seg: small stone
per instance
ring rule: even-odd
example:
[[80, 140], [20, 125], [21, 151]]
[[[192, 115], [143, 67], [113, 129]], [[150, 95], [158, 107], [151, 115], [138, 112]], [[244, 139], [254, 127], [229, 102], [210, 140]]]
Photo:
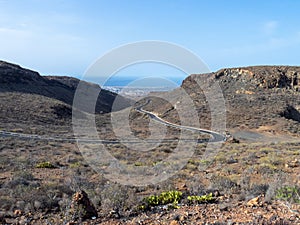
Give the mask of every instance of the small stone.
[[173, 219], [170, 223], [170, 225], [179, 225], [178, 221], [174, 220]]
[[65, 225], [75, 225], [77, 223], [73, 222], [69, 222]]
[[247, 206], [251, 207], [255, 207], [260, 206], [262, 205], [261, 196], [257, 196], [259, 197], [256, 197], [252, 199], [247, 202]]
[[220, 192], [217, 190], [216, 189], [213, 193], [214, 198], [215, 197], [219, 197], [220, 196]]
[[23, 213], [22, 212], [21, 210], [15, 210], [14, 213], [14, 215], [19, 216]]
[[112, 210], [114, 211], [110, 211], [109, 215], [112, 219], [113, 218], [119, 219], [120, 218], [120, 214], [116, 211]]
[[185, 215], [184, 217], [183, 215], [179, 217], [179, 221], [184, 221], [185, 219]]
[[17, 201], [16, 203], [16, 207], [20, 209], [24, 209], [25, 205], [26, 205], [25, 201]]
[[228, 205], [226, 204], [220, 204], [219, 207], [220, 211], [227, 211], [228, 209]]
[[178, 215], [177, 213], [173, 218], [174, 220], [179, 221], [180, 217], [179, 213]]
[[25, 216], [21, 216], [19, 221], [18, 224], [23, 225], [28, 224], [28, 222]]
[[35, 209], [40, 209], [42, 204], [41, 203], [41, 202], [36, 200], [35, 202], [34, 200], [34, 205]]
[[33, 217], [34, 220], [37, 220], [41, 217], [37, 214], [34, 214]]

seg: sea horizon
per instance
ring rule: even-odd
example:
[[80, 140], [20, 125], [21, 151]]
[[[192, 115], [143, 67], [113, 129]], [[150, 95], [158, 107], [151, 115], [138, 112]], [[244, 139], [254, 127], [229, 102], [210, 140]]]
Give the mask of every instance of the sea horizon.
[[126, 76], [128, 77], [113, 76], [103, 83], [101, 86], [106, 87], [120, 87], [137, 88], [141, 87], [146, 88], [152, 88], [157, 87], [155, 88], [170, 87], [176, 87], [180, 86], [182, 82], [185, 78], [179, 77], [168, 78], [162, 77], [142, 77], [140, 78], [136, 76]]

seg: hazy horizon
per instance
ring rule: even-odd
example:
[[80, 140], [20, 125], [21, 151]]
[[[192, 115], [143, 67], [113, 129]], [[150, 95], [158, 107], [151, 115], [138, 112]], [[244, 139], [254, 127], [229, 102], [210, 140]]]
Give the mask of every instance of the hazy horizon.
[[[300, 23], [298, 11], [300, 2], [296, 1], [282, 1], [262, 2], [257, 0], [253, 1], [208, 1], [210, 2], [176, 0], [171, 2], [159, 1], [142, 2], [134, 0], [126, 2], [118, 0], [108, 1], [94, 1], [90, 2], [65, 0], [43, 1], [30, 0], [26, 1], [6, 0], [0, 0], [0, 37], [1, 59], [38, 71], [42, 74], [49, 75], [66, 75], [80, 78], [91, 64], [110, 50], [124, 44], [146, 40], [159, 40], [177, 44], [190, 50], [202, 59], [208, 66], [212, 72], [225, 67], [235, 67], [255, 65], [299, 65], [300, 39]], [[167, 77], [172, 77], [173, 73], [163, 73], [158, 69], [152, 69], [151, 74], [160, 74]], [[182, 80], [186, 75], [180, 75]]]

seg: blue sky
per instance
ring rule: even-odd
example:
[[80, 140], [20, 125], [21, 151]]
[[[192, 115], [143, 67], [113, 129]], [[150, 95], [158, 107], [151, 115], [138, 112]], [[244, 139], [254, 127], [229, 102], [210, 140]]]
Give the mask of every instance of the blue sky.
[[[224, 67], [231, 67], [253, 65], [299, 65], [300, 53], [300, 1], [289, 0], [285, 1], [269, 0], [220, 1], [158, 0], [145, 1], [137, 0], [101, 0], [97, 1], [69, 0], [0, 0], [0, 59], [16, 63], [38, 71], [42, 74], [67, 75], [80, 77], [95, 60], [113, 48], [127, 43], [145, 40], [160, 40], [174, 43], [187, 48], [196, 54], [214, 71]], [[147, 73], [140, 68], [135, 70], [128, 70], [122, 74], [138, 72]], [[159, 66], [151, 73], [159, 73]], [[175, 72], [165, 69], [164, 74]]]

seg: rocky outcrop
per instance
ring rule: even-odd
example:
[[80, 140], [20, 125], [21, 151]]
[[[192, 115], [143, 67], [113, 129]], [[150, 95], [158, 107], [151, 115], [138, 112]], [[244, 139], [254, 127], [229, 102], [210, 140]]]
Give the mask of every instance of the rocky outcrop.
[[243, 83], [253, 87], [251, 88], [256, 88], [258, 87], [271, 89], [274, 88], [279, 88], [292, 89], [296, 91], [300, 91], [300, 67], [282, 66], [255, 66], [251, 67], [239, 68], [226, 69], [222, 69], [218, 71], [214, 74], [216, 79], [220, 80], [222, 82], [226, 81], [229, 82], [232, 80], [237, 83]]
[[96, 218], [98, 216], [97, 213], [97, 212], [94, 206], [89, 199], [87, 194], [85, 191], [81, 190], [81, 191], [75, 193], [73, 197], [72, 202], [70, 207], [71, 213], [75, 219], [90, 219], [94, 217]]
[[300, 112], [294, 107], [290, 105], [289, 105], [279, 114], [282, 116], [287, 119], [293, 120], [297, 122], [300, 122]]
[[[49, 80], [53, 81], [57, 81], [66, 85], [70, 88], [74, 90], [76, 90], [76, 89], [78, 85], [81, 80], [78, 79], [73, 77], [63, 76], [43, 76]], [[97, 84], [96, 84], [89, 82], [81, 81], [88, 85], [92, 87], [100, 89], [100, 86]]]
[[38, 72], [32, 71], [28, 69], [23, 68], [18, 65], [9, 63], [2, 61], [0, 61], [0, 79], [1, 83], [0, 90], [3, 89], [4, 84], [14, 84], [12, 83], [19, 84], [27, 84], [31, 85], [37, 83], [41, 84], [42, 85], [46, 85], [47, 81], [40, 76]]

